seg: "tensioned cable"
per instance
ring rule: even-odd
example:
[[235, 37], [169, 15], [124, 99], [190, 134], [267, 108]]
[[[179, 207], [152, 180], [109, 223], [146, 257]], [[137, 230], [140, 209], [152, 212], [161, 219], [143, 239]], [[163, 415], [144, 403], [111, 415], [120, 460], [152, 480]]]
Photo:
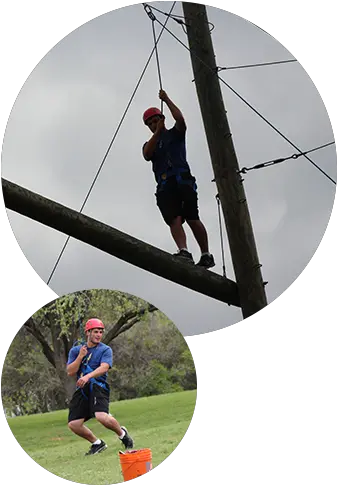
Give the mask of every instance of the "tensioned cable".
[[332, 145], [336, 143], [333, 141], [312, 149], [306, 151], [301, 154], [302, 153], [292, 155], [284, 158], [280, 158], [261, 163], [248, 168], [244, 167], [238, 171], [238, 173], [242, 173], [244, 174], [251, 170], [263, 168], [278, 164], [291, 159], [296, 159], [303, 155], [319, 150]]
[[[282, 64], [289, 63], [298, 62], [295, 58], [290, 60], [275, 61], [271, 62], [259, 63], [243, 65], [234, 66], [222, 67], [217, 67], [217, 72], [223, 71], [236, 70], [242, 69], [259, 67], [264, 66], [269, 66]], [[191, 81], [194, 82], [194, 79]], [[188, 32], [183, 31], [186, 33]]]
[[[223, 83], [240, 99], [262, 119], [276, 132], [299, 152], [316, 168], [332, 182], [336, 185], [336, 181], [331, 177], [327, 173], [305, 154], [287, 137], [266, 118], [255, 108], [233, 88], [224, 80], [216, 73], [219, 80]], [[207, 68], [213, 72], [213, 69], [209, 66], [201, 59], [172, 32], [165, 26], [164, 28], [184, 47], [193, 55]], [[157, 22], [163, 26], [163, 25], [157, 18]]]
[[275, 61], [271, 62], [259, 63], [243, 65], [224, 67], [219, 67], [217, 68], [218, 72], [222, 71], [223, 70], [233, 70], [240, 69], [267, 66], [290, 63], [294, 62], [298, 62], [297, 59], [289, 59], [291, 60], [287, 60]]
[[218, 209], [218, 216], [219, 226], [220, 238], [221, 248], [222, 262], [223, 274], [224, 278], [226, 276], [225, 261], [224, 250], [223, 233], [221, 216], [220, 203], [220, 198], [218, 193], [216, 196], [216, 198]]
[[[100, 173], [107, 158], [111, 148], [114, 142], [122, 124], [125, 118], [131, 104], [134, 98], [140, 84], [144, 76], [148, 66], [152, 58], [153, 54], [166, 26], [166, 24], [170, 17], [167, 17], [166, 22], [162, 25], [162, 29], [159, 34], [154, 47], [153, 47], [148, 59], [138, 81], [129, 101], [120, 121], [104, 156], [96, 174], [87, 194], [81, 207], [79, 213], [83, 213], [82, 212], [95, 184]], [[61, 258], [65, 250], [71, 236], [68, 236], [55, 263], [50, 275], [47, 281], [48, 286], [53, 276]], [[174, 1], [170, 11], [172, 11], [176, 3]]]
[[[222, 67], [217, 67], [217, 72], [223, 71], [236, 70], [248, 68], [252, 68], [264, 66], [269, 66], [283, 64], [288, 63], [299, 62], [295, 59], [291, 59], [289, 60], [285, 60], [269, 62], [243, 65], [234, 66]], [[194, 79], [191, 81], [194, 82]]]

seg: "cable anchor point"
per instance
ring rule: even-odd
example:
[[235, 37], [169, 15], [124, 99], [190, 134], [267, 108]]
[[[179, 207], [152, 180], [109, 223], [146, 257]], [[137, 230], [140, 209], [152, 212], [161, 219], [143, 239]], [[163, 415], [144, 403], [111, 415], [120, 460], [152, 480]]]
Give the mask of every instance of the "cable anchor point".
[[153, 21], [157, 20], [156, 19], [155, 15], [154, 15], [151, 7], [147, 4], [143, 4], [145, 12], [146, 12], [149, 18]]

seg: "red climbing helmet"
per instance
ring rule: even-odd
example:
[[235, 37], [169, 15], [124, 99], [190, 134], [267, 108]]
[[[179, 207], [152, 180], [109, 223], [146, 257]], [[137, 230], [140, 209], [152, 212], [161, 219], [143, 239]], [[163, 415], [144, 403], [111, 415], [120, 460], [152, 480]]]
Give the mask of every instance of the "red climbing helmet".
[[99, 328], [104, 329], [104, 325], [102, 321], [96, 318], [94, 318], [88, 320], [85, 325], [85, 332], [92, 329]]
[[153, 107], [149, 107], [144, 113], [143, 116], [143, 120], [145, 124], [147, 124], [147, 120], [153, 116], [158, 115], [162, 117], [163, 115], [161, 111], [157, 108]]

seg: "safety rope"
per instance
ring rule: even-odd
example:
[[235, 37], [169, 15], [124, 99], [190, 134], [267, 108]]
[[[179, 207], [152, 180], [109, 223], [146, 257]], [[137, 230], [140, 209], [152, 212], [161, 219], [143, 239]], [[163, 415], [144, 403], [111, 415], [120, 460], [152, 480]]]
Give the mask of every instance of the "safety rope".
[[[155, 28], [155, 24], [156, 18], [152, 11], [152, 8], [147, 4], [143, 4], [145, 12], [146, 12], [152, 22], [152, 28], [154, 44], [156, 57], [157, 67], [158, 76], [159, 80], [159, 87], [161, 91], [163, 89], [162, 84], [162, 79], [160, 65], [159, 60], [159, 56], [158, 52], [156, 35]], [[163, 114], [163, 100], [161, 100], [161, 111]]]
[[[159, 80], [159, 85], [161, 91], [163, 87], [162, 84], [162, 80], [160, 66], [159, 61], [159, 57], [158, 50], [156, 42], [155, 24], [153, 21], [152, 25], [153, 31], [154, 45], [156, 46], [155, 49], [157, 65], [158, 76]], [[163, 113], [163, 100], [161, 100], [161, 110]]]
[[[100, 173], [107, 158], [113, 144], [124, 120], [137, 91], [152, 58], [153, 54], [162, 35], [169, 19], [169, 16], [163, 25], [161, 30], [156, 40], [155, 45], [152, 49], [147, 61], [139, 78], [135, 88], [120, 121], [104, 156], [96, 174], [87, 194], [83, 203], [80, 209], [79, 213], [83, 213], [82, 212], [95, 184]], [[67, 236], [66, 240], [56, 261], [54, 265], [50, 275], [47, 281], [48, 286], [54, 274], [64, 252], [67, 246], [71, 236]], [[170, 11], [172, 11], [176, 3], [174, 1]]]
[[[336, 185], [336, 181], [331, 177], [320, 167], [300, 149], [265, 117], [255, 108], [242, 96], [223, 79], [216, 72], [215, 74], [222, 83], [229, 89], [243, 102], [253, 111], [275, 131], [303, 156], [317, 169], [327, 178], [334, 184]], [[198, 56], [183, 42], [172, 32], [165, 26], [164, 29], [173, 37], [198, 60], [202, 64], [208, 69], [213, 72], [215, 71]], [[162, 26], [164, 25], [157, 19], [155, 20]]]

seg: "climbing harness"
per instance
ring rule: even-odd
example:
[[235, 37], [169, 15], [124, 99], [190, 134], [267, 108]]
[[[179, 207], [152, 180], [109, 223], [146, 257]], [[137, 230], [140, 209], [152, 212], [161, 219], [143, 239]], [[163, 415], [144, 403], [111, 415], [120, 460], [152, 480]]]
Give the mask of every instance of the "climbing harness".
[[169, 179], [173, 178], [174, 176], [178, 184], [187, 185], [191, 186], [195, 192], [197, 190], [197, 186], [195, 180], [195, 179], [191, 174], [189, 178], [183, 179], [182, 174], [186, 173], [190, 174], [190, 170], [187, 168], [177, 168], [173, 167], [155, 177], [158, 185], [157, 188], [157, 193], [163, 191]]
[[[92, 352], [88, 355], [84, 357], [81, 363], [81, 367], [84, 366], [85, 368], [82, 373], [81, 371], [80, 377], [84, 377], [86, 375], [90, 373], [94, 370], [89, 364], [89, 362], [92, 356], [95, 349], [95, 347]], [[106, 390], [108, 390], [108, 388], [106, 382], [99, 381], [97, 378], [92, 377], [89, 381], [89, 392], [92, 393], [94, 384], [95, 384]], [[83, 388], [78, 387], [75, 389], [81, 389], [81, 392], [84, 398], [87, 400], [89, 399], [87, 395], [85, 393], [83, 389]]]

